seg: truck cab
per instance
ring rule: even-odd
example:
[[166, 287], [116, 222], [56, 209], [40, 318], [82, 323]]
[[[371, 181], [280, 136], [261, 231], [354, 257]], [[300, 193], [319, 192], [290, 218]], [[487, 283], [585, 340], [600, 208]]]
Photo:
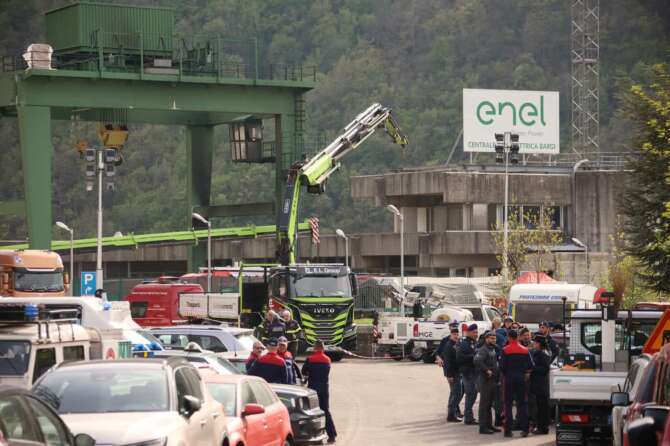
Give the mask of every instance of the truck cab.
[[77, 320], [64, 316], [63, 312], [52, 312], [33, 304], [4, 304], [0, 305], [0, 384], [7, 384], [29, 389], [37, 379], [54, 365], [68, 361], [95, 359], [112, 359], [130, 356], [130, 344], [117, 338], [104, 337], [99, 331], [79, 325]]
[[275, 309], [289, 309], [304, 331], [304, 340], [307, 345], [312, 345], [318, 339], [328, 346], [340, 346], [348, 350], [354, 350], [356, 341], [356, 327], [354, 323], [354, 297], [356, 290], [356, 281], [348, 267], [337, 264], [297, 264], [295, 265], [278, 267], [270, 269], [270, 288], [269, 292], [272, 305]]
[[70, 287], [70, 278], [64, 271], [61, 257], [55, 252], [43, 250], [0, 250], [0, 296], [64, 296]]

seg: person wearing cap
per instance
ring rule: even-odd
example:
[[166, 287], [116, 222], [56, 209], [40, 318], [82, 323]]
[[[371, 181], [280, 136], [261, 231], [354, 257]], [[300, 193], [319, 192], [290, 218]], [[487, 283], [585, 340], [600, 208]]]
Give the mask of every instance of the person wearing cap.
[[530, 393], [534, 395], [536, 403], [536, 427], [532, 432], [537, 435], [546, 435], [549, 431], [549, 375], [551, 360], [551, 352], [549, 351], [546, 337], [538, 334], [534, 338], [535, 347], [531, 353], [533, 362], [533, 368], [530, 377], [530, 384], [529, 389]]
[[245, 364], [245, 370], [248, 372], [255, 361], [259, 359], [262, 354], [263, 350], [265, 349], [263, 344], [259, 341], [255, 341], [253, 344], [252, 351], [250, 355]]
[[444, 374], [448, 381], [450, 387], [447, 409], [447, 422], [461, 422], [462, 419], [459, 408], [463, 395], [461, 378], [456, 357], [456, 349], [459, 343], [459, 331], [458, 324], [451, 324], [450, 335], [442, 340], [437, 351], [437, 362], [443, 369]]
[[302, 329], [298, 322], [292, 318], [291, 310], [286, 309], [282, 311], [281, 316], [285, 326], [286, 337], [288, 341], [288, 350], [294, 358], [297, 356], [299, 344], [299, 340], [302, 333]]
[[556, 341], [552, 338], [551, 333], [551, 324], [547, 321], [542, 321], [539, 326], [539, 330], [540, 334], [544, 336], [546, 340], [547, 347], [551, 354], [551, 362], [553, 362], [559, 354], [560, 350]]
[[278, 340], [278, 347], [277, 354], [285, 361], [286, 365], [288, 384], [296, 385], [297, 381], [293, 356], [289, 350], [288, 352], [289, 342], [286, 337], [280, 337]]
[[508, 334], [508, 343], [503, 350], [500, 363], [500, 368], [503, 378], [504, 410], [504, 432], [505, 437], [512, 437], [512, 409], [513, 403], [516, 403], [518, 419], [522, 437], [526, 437], [529, 431], [528, 410], [528, 403], [526, 391], [526, 382], [528, 381], [533, 365], [529, 350], [518, 342], [518, 333], [514, 330], [510, 330]]
[[324, 351], [324, 345], [322, 341], [318, 340], [313, 345], [314, 352], [306, 358], [302, 368], [302, 373], [307, 379], [308, 387], [316, 391], [319, 399], [319, 406], [324, 411], [326, 422], [326, 430], [328, 437], [328, 443], [334, 443], [336, 439], [337, 433], [329, 408], [329, 375], [331, 367], [331, 361]]
[[498, 353], [496, 347], [496, 335], [494, 331], [487, 331], [484, 335], [484, 343], [477, 351], [474, 357], [473, 363], [477, 372], [477, 386], [480, 394], [479, 409], [479, 434], [491, 434], [501, 431], [493, 426], [492, 413], [491, 414], [496, 397], [497, 383], [499, 372]]
[[258, 376], [265, 379], [269, 383], [288, 384], [288, 379], [285, 360], [277, 354], [278, 346], [278, 340], [275, 338], [271, 338], [266, 342], [267, 353], [258, 358], [249, 368], [248, 373], [250, 375]]
[[464, 336], [459, 343], [457, 351], [457, 361], [459, 369], [461, 373], [465, 398], [464, 417], [464, 423], [468, 425], [474, 425], [478, 424], [477, 420], [474, 418], [473, 407], [477, 398], [476, 375], [474, 364], [475, 348], [478, 336], [478, 327], [475, 323], [468, 326]]

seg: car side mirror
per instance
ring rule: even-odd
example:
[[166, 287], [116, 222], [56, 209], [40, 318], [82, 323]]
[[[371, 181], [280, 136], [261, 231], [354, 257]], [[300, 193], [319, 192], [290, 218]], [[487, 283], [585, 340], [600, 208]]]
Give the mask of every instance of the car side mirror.
[[658, 440], [653, 418], [649, 417], [646, 417], [633, 421], [627, 428], [628, 440], [630, 446], [657, 446]]
[[626, 392], [613, 392], [611, 395], [610, 401], [613, 407], [614, 406], [626, 406], [630, 405], [629, 394]]
[[201, 409], [202, 403], [199, 399], [191, 395], [185, 395], [183, 398], [184, 408], [186, 417], [189, 418], [196, 412]]
[[81, 434], [77, 434], [74, 438], [74, 445], [77, 446], [95, 446], [95, 439], [93, 439], [90, 435], [83, 433], [79, 433]]
[[247, 404], [244, 408], [242, 415], [244, 417], [252, 415], [256, 415], [265, 413], [265, 410], [263, 406], [258, 404]]

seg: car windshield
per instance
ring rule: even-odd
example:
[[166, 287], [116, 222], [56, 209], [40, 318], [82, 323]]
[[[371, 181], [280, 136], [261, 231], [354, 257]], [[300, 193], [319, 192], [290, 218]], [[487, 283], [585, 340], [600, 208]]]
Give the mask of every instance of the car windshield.
[[30, 358], [31, 344], [27, 341], [22, 341], [10, 340], [8, 341], [0, 341], [0, 375], [11, 376], [19, 376], [23, 375], [27, 372]]
[[165, 371], [120, 363], [116, 365], [88, 367], [78, 370], [74, 368], [63, 368], [47, 374], [35, 387], [34, 392], [52, 405], [60, 414], [83, 413], [151, 412], [169, 411], [168, 388]]
[[514, 319], [522, 323], [538, 324], [543, 321], [547, 321], [559, 323], [563, 321], [563, 307], [562, 303], [552, 303], [544, 302], [542, 303], [519, 303], [515, 305]]
[[297, 277], [292, 275], [295, 292], [295, 296], [302, 297], [318, 297], [341, 296], [351, 296], [350, 285], [348, 276], [303, 276]]
[[18, 291], [53, 292], [64, 291], [63, 273], [62, 269], [58, 269], [49, 271], [45, 271], [29, 270], [25, 268], [14, 268], [14, 289]]
[[465, 308], [472, 313], [473, 319], [473, 320], [477, 321], [481, 321], [484, 320], [483, 315], [481, 308], [471, 307]]
[[214, 399], [223, 405], [224, 413], [228, 416], [236, 416], [236, 385], [231, 383], [207, 383], [206, 386]]
[[259, 341], [254, 337], [254, 336], [247, 333], [240, 333], [235, 335], [236, 340], [242, 345], [244, 350], [248, 350], [249, 351], [253, 350], [254, 341], [255, 342]]

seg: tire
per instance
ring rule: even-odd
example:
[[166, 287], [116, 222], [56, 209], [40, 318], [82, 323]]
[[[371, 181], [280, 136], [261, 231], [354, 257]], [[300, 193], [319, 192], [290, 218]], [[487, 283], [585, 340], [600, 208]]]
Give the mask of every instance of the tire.
[[327, 355], [331, 360], [333, 362], [338, 362], [342, 360], [344, 356], [344, 354], [340, 352], [328, 352]]
[[426, 353], [426, 349], [419, 347], [414, 347], [409, 355], [409, 359], [413, 361], [418, 361], [422, 359]]
[[427, 364], [432, 364], [436, 362], [436, 356], [434, 352], [425, 352], [421, 359], [422, 359], [423, 362]]

